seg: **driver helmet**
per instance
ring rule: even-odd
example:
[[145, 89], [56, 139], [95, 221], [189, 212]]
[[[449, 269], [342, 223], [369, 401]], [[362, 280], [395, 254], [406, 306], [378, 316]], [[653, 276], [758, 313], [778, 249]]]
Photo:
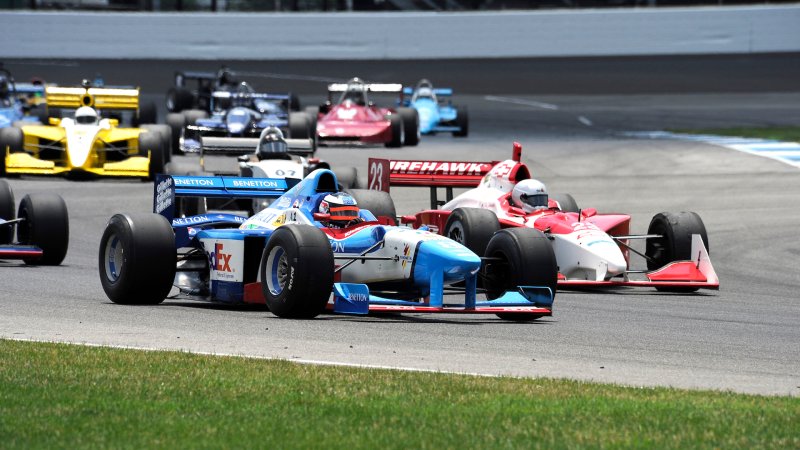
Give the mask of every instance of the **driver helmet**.
[[355, 199], [349, 194], [342, 192], [327, 194], [319, 205], [318, 212], [329, 215], [329, 222], [328, 226], [337, 226], [342, 227], [351, 222], [359, 219], [359, 208]]
[[273, 159], [282, 157], [288, 153], [288, 146], [280, 129], [275, 127], [270, 127], [263, 130], [260, 135], [257, 153], [259, 160], [268, 159]]
[[512, 200], [515, 205], [521, 208], [527, 213], [542, 209], [548, 208], [548, 195], [545, 185], [540, 181], [533, 179], [526, 179], [517, 183], [513, 189], [512, 194]]
[[84, 106], [77, 109], [75, 113], [75, 121], [77, 124], [92, 125], [97, 123], [98, 119], [98, 114], [92, 107]]

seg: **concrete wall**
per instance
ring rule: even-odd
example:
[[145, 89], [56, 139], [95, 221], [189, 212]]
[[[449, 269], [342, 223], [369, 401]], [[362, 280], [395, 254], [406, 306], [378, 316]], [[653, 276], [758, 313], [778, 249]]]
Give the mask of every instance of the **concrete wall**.
[[563, 11], [448, 13], [223, 13], [101, 13], [79, 12], [0, 12], [0, 58], [79, 58], [170, 59], [247, 59], [354, 60], [461, 58], [656, 55], [701, 54], [736, 54], [800, 51], [800, 4], [784, 6], [577, 10]]

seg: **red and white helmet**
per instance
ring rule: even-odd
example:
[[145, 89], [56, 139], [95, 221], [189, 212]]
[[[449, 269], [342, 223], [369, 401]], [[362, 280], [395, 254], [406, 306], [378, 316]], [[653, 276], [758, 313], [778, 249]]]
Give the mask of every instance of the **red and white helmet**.
[[512, 199], [515, 205], [521, 208], [527, 213], [548, 207], [548, 195], [545, 185], [540, 181], [533, 179], [526, 179], [517, 183], [513, 189], [512, 194]]
[[325, 195], [318, 209], [320, 213], [329, 215], [329, 220], [334, 223], [344, 224], [351, 221], [359, 219], [359, 208], [355, 199], [351, 195], [342, 192]]

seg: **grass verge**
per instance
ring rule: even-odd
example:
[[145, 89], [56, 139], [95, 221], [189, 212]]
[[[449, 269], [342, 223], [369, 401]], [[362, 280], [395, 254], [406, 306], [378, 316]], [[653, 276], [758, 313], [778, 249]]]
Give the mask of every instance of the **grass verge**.
[[800, 399], [659, 388], [634, 388], [563, 380], [501, 378], [303, 365], [282, 361], [206, 356], [175, 352], [152, 352], [0, 340], [0, 440], [4, 449], [29, 448], [409, 448], [594, 448], [800, 448]]
[[708, 134], [713, 135], [752, 138], [770, 139], [784, 141], [800, 142], [800, 127], [783, 126], [783, 127], [750, 128], [746, 127], [724, 128], [690, 129], [683, 129], [667, 130], [675, 133], [696, 134]]

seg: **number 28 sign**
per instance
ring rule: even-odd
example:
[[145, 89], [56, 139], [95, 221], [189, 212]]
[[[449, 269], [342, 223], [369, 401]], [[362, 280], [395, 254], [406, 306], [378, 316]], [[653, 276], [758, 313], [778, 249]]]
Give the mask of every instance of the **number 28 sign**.
[[369, 158], [368, 185], [368, 189], [373, 190], [383, 191], [388, 193], [390, 190], [390, 161], [386, 159]]

